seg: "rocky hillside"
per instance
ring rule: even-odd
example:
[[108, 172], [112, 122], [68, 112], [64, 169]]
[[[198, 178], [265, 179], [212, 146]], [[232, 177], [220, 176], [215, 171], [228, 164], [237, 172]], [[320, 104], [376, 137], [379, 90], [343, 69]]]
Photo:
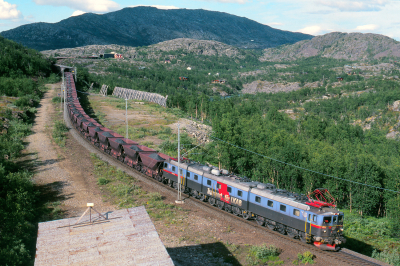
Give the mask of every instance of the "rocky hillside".
[[334, 32], [325, 35], [314, 37], [313, 39], [301, 41], [292, 45], [286, 45], [274, 48], [265, 49], [263, 57], [259, 60], [264, 61], [281, 61], [292, 60], [319, 55], [323, 57], [356, 61], [374, 59], [384, 57], [400, 57], [400, 43], [386, 36], [376, 34], [346, 33]]
[[173, 53], [177, 51], [188, 53], [193, 53], [199, 55], [225, 55], [229, 57], [241, 57], [242, 54], [238, 48], [215, 41], [180, 38], [178, 39], [163, 42], [146, 47], [139, 47], [141, 48], [119, 45], [91, 45], [74, 48], [67, 48], [42, 51], [42, 54], [49, 56], [60, 56], [73, 57], [97, 55], [109, 52], [115, 52], [123, 54], [125, 58], [138, 58], [143, 57], [144, 53], [147, 57], [165, 59], [169, 56], [165, 58], [161, 58], [161, 55], [169, 52]]
[[215, 41], [189, 39], [181, 38], [173, 40], [163, 42], [150, 46], [149, 49], [151, 51], [157, 51], [157, 50], [165, 52], [180, 50], [190, 53], [201, 55], [225, 55], [229, 57], [234, 57], [242, 55], [238, 48], [219, 42]]
[[243, 17], [231, 15], [226, 13], [202, 10], [190, 10], [186, 9], [164, 10], [151, 7], [137, 7], [133, 8], [125, 8], [121, 10], [101, 15], [89, 13], [63, 20], [57, 23], [36, 23], [24, 25], [0, 34], [4, 37], [38, 50], [45, 50], [77, 47], [98, 44], [115, 44], [129, 46], [146, 46], [178, 38], [188, 38], [200, 40], [212, 40], [243, 48], [257, 48], [262, 49], [300, 41], [313, 38], [312, 36], [300, 33], [278, 30]]

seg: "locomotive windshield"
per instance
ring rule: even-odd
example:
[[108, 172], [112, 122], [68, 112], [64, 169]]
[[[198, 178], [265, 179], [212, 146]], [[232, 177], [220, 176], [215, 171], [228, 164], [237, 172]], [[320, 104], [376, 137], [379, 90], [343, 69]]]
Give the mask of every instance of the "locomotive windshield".
[[323, 222], [325, 225], [329, 225], [331, 223], [332, 217], [330, 216], [326, 216], [323, 218]]

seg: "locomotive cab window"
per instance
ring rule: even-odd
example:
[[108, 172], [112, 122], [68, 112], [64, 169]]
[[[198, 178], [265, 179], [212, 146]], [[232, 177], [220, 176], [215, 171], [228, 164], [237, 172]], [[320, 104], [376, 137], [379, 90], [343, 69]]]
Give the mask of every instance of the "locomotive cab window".
[[194, 180], [198, 180], [198, 175], [194, 175]]
[[207, 180], [207, 185], [211, 186], [211, 180]]
[[332, 217], [330, 216], [325, 216], [323, 219], [323, 224], [326, 225], [330, 224], [332, 219]]
[[180, 170], [180, 174], [182, 177], [183, 173], [182, 169], [180, 169]]
[[232, 192], [232, 188], [231, 187], [227, 187], [227, 190], [230, 194]]
[[268, 206], [272, 208], [273, 206], [273, 201], [269, 200], [268, 201]]
[[173, 165], [172, 170], [174, 173], [176, 170], [176, 169]]
[[257, 196], [256, 195], [255, 200], [257, 203], [261, 203], [261, 198]]
[[315, 222], [317, 222], [317, 216], [315, 215], [313, 215], [313, 222], [317, 223]]
[[186, 175], [186, 177], [190, 178], [190, 172], [187, 172]]
[[164, 168], [168, 168], [168, 163], [164, 163]]
[[298, 216], [300, 216], [300, 211], [296, 209], [293, 210], [293, 215]]
[[286, 212], [286, 206], [284, 205], [280, 205], [280, 211], [285, 212]]
[[338, 224], [343, 224], [343, 215], [339, 215], [338, 218]]
[[242, 191], [238, 190], [238, 196], [241, 197], [242, 197]]
[[217, 188], [220, 189], [221, 189], [221, 184], [217, 184]]
[[333, 224], [337, 224], [337, 216], [334, 216], [333, 219]]

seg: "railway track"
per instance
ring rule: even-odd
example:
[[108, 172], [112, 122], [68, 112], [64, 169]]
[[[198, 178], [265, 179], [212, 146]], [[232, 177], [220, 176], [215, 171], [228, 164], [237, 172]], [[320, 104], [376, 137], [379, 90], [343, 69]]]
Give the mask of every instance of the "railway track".
[[[343, 265], [390, 265], [347, 249], [343, 249], [338, 252], [323, 251], [312, 245], [304, 243], [300, 241], [281, 234], [275, 231], [270, 230], [265, 227], [258, 225], [254, 220], [246, 220], [231, 213], [221, 210], [211, 205], [207, 202], [204, 202], [182, 193], [182, 196], [186, 206], [188, 206], [200, 209], [219, 217], [224, 216], [225, 219], [231, 221], [235, 221], [241, 224], [245, 224], [263, 234], [273, 235], [276, 239], [288, 242], [293, 245], [302, 246], [304, 249], [309, 250], [318, 258], [319, 256], [326, 257], [333, 259]], [[170, 196], [175, 197], [177, 193], [175, 189], [148, 177], [123, 163], [96, 147], [81, 134], [72, 124], [66, 112], [64, 118], [68, 127], [71, 128], [70, 132], [75, 139], [83, 146], [91, 152], [96, 154], [103, 160], [114, 166], [119, 168], [128, 174], [136, 178], [140, 181], [151, 186], [161, 193], [165, 194], [166, 193]]]

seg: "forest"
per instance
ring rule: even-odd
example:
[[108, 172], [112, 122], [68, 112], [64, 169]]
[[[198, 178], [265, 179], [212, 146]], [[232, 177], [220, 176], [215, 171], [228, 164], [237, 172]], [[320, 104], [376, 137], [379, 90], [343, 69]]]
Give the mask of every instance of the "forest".
[[31, 127], [36, 111], [36, 107], [45, 90], [41, 84], [50, 78], [57, 79], [56, 74], [51, 72], [54, 61], [46, 59], [37, 52], [5, 39], [0, 36], [0, 259], [0, 265], [33, 265], [35, 251], [37, 228], [37, 223], [46, 211], [44, 203], [38, 198], [39, 194], [38, 188], [34, 186], [31, 180], [32, 173], [26, 165], [21, 164], [18, 160], [20, 153], [24, 148], [24, 138], [31, 133]]

